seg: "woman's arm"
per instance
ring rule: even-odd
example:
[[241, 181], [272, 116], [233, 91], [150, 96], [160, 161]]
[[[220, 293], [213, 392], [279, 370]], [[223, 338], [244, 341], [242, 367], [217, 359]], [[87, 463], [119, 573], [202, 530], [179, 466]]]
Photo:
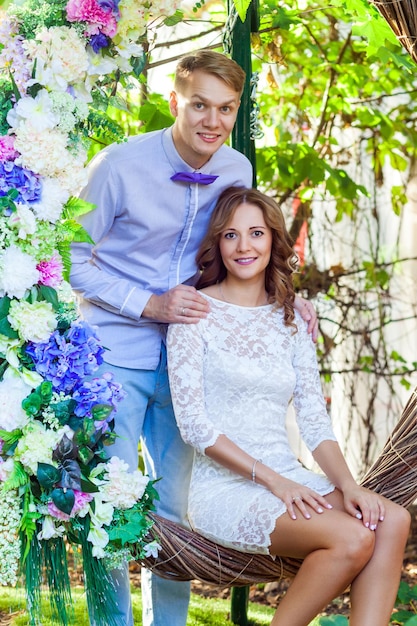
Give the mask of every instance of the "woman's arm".
[[307, 519], [311, 517], [305, 505], [309, 505], [318, 513], [323, 513], [323, 508], [332, 508], [325, 498], [312, 490], [282, 476], [257, 459], [248, 454], [223, 434], [218, 436], [215, 443], [211, 446], [206, 448], [205, 454], [221, 465], [247, 479], [262, 485], [283, 501], [291, 517], [296, 519], [294, 504], [296, 500], [298, 508]]

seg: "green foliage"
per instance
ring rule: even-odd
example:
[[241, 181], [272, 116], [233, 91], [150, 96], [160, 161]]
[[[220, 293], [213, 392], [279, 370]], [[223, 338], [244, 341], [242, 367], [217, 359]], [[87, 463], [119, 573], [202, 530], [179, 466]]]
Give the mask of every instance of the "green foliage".
[[4, 297], [0, 298], [0, 334], [4, 335], [9, 338], [12, 339], [18, 338], [18, 333], [11, 326], [8, 317], [10, 307], [11, 299], [5, 295]]
[[[364, 428], [362, 470], [372, 461], [377, 401], [384, 385], [389, 388], [391, 413], [385, 417], [393, 423], [401, 412], [402, 402], [392, 400], [411, 384], [417, 365], [410, 359], [397, 360], [388, 329], [398, 320], [410, 319], [416, 314], [411, 306], [399, 315], [394, 307], [410, 300], [406, 292], [398, 296], [399, 275], [402, 271], [398, 216], [402, 216], [407, 201], [406, 188], [411, 166], [417, 158], [417, 113], [415, 65], [404, 51], [385, 20], [368, 0], [337, 0], [329, 5], [318, 5], [311, 0], [301, 3], [277, 3], [267, 0], [259, 5], [260, 29], [252, 38], [252, 66], [263, 78], [262, 87], [257, 94], [260, 124], [265, 138], [256, 144], [257, 185], [277, 199], [284, 211], [291, 235], [306, 256], [295, 281], [301, 294], [316, 301], [321, 321], [320, 365], [326, 382], [330, 386], [335, 373], [342, 384], [349, 413], [347, 420], [353, 427]], [[369, 393], [369, 406], [357, 394], [362, 382]], [[387, 216], [385, 207], [391, 200], [392, 216]], [[386, 237], [388, 219], [392, 233]], [[298, 238], [303, 228], [306, 241]]]
[[5, 79], [4, 77], [0, 77], [0, 135], [6, 135], [10, 127], [6, 120], [7, 115], [13, 106], [13, 102], [12, 98], [13, 92], [13, 86], [10, 80]]
[[44, 2], [44, 0], [25, 0], [25, 6], [21, 7], [17, 2], [13, 9], [13, 13], [23, 22], [19, 32], [26, 39], [32, 39], [38, 30], [43, 27], [58, 26], [68, 24], [63, 15], [65, 14], [63, 10], [67, 4], [67, 0], [53, 0], [49, 2]]
[[251, 2], [251, 0], [233, 0], [233, 3], [240, 18], [242, 22], [245, 20], [246, 14], [248, 9]]
[[161, 129], [171, 125], [173, 123], [174, 119], [170, 113], [168, 104], [165, 98], [159, 94], [149, 94], [139, 110], [139, 119], [143, 124], [142, 130], [148, 132]]

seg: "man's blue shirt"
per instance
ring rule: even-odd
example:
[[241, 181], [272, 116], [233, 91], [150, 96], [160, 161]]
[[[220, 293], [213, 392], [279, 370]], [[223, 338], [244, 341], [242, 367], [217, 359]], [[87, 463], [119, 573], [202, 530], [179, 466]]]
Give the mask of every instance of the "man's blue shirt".
[[133, 137], [126, 143], [113, 145], [101, 151], [89, 164], [89, 182], [81, 197], [96, 205], [96, 209], [82, 217], [82, 223], [96, 244], [72, 244], [72, 260], [71, 283], [80, 298], [81, 312], [90, 323], [99, 327], [99, 338], [108, 351], [105, 356], [107, 363], [138, 369], [155, 369], [159, 362], [161, 343], [165, 339], [166, 325], [140, 316], [152, 294], [161, 294], [181, 283], [192, 284], [196, 273], [195, 255], [207, 228], [209, 218], [219, 195], [225, 188], [232, 186], [252, 187], [252, 169], [249, 160], [231, 147], [222, 146], [199, 171], [219, 176], [213, 184], [204, 185], [170, 181], [171, 176], [179, 171], [194, 171], [181, 158], [174, 147], [171, 128]]

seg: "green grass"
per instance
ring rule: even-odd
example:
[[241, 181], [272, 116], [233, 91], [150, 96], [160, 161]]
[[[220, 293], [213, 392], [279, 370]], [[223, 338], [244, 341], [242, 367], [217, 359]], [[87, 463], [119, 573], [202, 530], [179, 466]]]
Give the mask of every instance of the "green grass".
[[[191, 599], [187, 626], [224, 626], [233, 624], [228, 618], [230, 607], [230, 600], [206, 599], [193, 594]], [[3, 615], [7, 613], [11, 616], [10, 626], [29, 626], [29, 622], [25, 608], [25, 600], [23, 591], [18, 589], [1, 588], [0, 593], [0, 611]], [[72, 589], [74, 604], [74, 615], [71, 621], [78, 626], [89, 626], [84, 592], [80, 589]], [[254, 603], [250, 603], [248, 614], [250, 626], [268, 626], [271, 622], [274, 610]], [[141, 624], [141, 591], [134, 588], [132, 592], [134, 619], [137, 624]], [[45, 600], [42, 606], [42, 626], [53, 626], [48, 602]]]
[[[187, 622], [187, 626], [231, 626], [232, 622], [228, 619], [230, 610], [230, 600], [208, 599], [192, 594]], [[11, 620], [6, 623], [11, 626], [29, 626], [29, 622], [25, 608], [24, 592], [20, 589], [0, 588], [0, 623], [4, 623], [1, 618], [9, 613]], [[274, 612], [273, 608], [254, 603], [249, 603], [248, 617], [250, 626], [269, 626]], [[71, 623], [80, 626], [89, 626], [84, 593], [82, 589], [73, 589], [74, 613]], [[141, 591], [133, 587], [132, 591], [133, 607], [135, 624], [141, 624]], [[45, 600], [42, 606], [42, 626], [53, 626], [50, 616], [49, 603]], [[320, 622], [316, 620], [309, 626], [319, 626]]]

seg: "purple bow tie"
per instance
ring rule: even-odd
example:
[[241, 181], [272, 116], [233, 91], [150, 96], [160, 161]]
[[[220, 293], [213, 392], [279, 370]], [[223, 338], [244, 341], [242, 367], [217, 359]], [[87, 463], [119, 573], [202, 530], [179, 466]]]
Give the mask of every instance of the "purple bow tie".
[[176, 181], [181, 181], [189, 183], [196, 183], [206, 185], [213, 183], [219, 176], [213, 175], [208, 175], [197, 172], [178, 172], [171, 177], [171, 180]]

